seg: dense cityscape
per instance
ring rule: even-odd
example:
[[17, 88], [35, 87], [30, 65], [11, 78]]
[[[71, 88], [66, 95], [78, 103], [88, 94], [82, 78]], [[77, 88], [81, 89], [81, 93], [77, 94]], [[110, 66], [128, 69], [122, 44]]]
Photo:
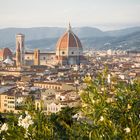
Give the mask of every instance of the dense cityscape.
[[[100, 71], [101, 73], [107, 66], [108, 70], [108, 74], [109, 78], [113, 77], [117, 78], [117, 80], [126, 82], [127, 83], [133, 82], [133, 80], [140, 75], [140, 66], [139, 61], [140, 52], [112, 51], [113, 50], [101, 51], [84, 51], [81, 43], [77, 36], [73, 33], [71, 27], [68, 27], [67, 31], [60, 38], [56, 46], [56, 52], [40, 52], [38, 48], [33, 51], [35, 52], [25, 52], [25, 47], [24, 43], [25, 35], [21, 34], [16, 34], [16, 55], [8, 48], [4, 48], [1, 52], [1, 61], [0, 76], [1, 82], [0, 93], [0, 111], [4, 113], [13, 111], [15, 113], [19, 112], [27, 97], [30, 96], [34, 97], [36, 109], [41, 107], [47, 114], [59, 112], [62, 108], [67, 106], [72, 107], [80, 105], [80, 98], [78, 92], [83, 89], [84, 85], [83, 79], [87, 76], [89, 76], [94, 79]], [[43, 100], [43, 106], [41, 104]]]
[[[93, 79], [98, 79], [99, 74], [104, 74], [102, 75], [107, 83], [107, 89], [101, 85], [99, 95], [106, 90], [107, 94], [107, 102], [112, 102], [115, 98], [115, 92], [111, 90], [115, 83], [122, 83], [126, 85], [133, 84], [136, 79], [137, 81], [140, 74], [140, 66], [139, 62], [140, 52], [136, 51], [124, 51], [120, 50], [114, 51], [110, 49], [106, 51], [100, 51], [84, 50], [79, 38], [73, 33], [70, 23], [68, 28], [65, 32], [60, 38], [57, 43], [55, 52], [41, 52], [37, 47], [33, 52], [25, 51], [25, 42], [26, 36], [21, 33], [16, 35], [16, 44], [15, 53], [8, 48], [2, 49], [0, 53], [1, 55], [0, 79], [1, 83], [0, 90], [0, 111], [2, 114], [12, 113], [16, 114], [20, 114], [25, 111], [25, 115], [30, 115], [26, 112], [29, 108], [27, 109], [29, 102], [33, 104], [35, 110], [43, 112], [46, 116], [61, 112], [65, 108], [81, 108], [83, 105], [81, 94], [89, 85], [86, 84]], [[80, 119], [80, 121], [87, 119], [83, 112], [79, 110], [78, 112], [70, 117]], [[100, 121], [104, 119], [101, 115]], [[130, 130], [126, 128], [126, 132]], [[58, 137], [54, 138], [52, 139], [58, 139]], [[5, 128], [7, 126], [1, 126]], [[25, 138], [28, 138], [28, 134]], [[64, 139], [68, 139], [65, 136]], [[29, 128], [28, 120], [27, 123]], [[31, 126], [33, 123], [31, 121]], [[1, 116], [3, 119], [3, 115]]]
[[[7, 4], [6, 0], [0, 3], [0, 87], [0, 140], [140, 140], [140, 48], [140, 39], [139, 14], [140, 4], [138, 0], [130, 1], [116, 1], [108, 0], [105, 2], [101, 0], [87, 0], [86, 2], [78, 0], [64, 1], [59, 2], [55, 0], [50, 1], [46, 0], [35, 1], [30, 0], [30, 2], [13, 0]], [[69, 17], [72, 24], [69, 22], [68, 26], [65, 26], [65, 21]]]

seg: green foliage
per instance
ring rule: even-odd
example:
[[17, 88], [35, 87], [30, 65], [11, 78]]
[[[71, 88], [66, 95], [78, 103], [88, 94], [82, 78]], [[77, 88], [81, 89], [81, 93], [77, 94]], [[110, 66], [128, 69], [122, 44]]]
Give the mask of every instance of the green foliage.
[[52, 114], [50, 117], [50, 122], [52, 123], [53, 129], [53, 137], [54, 139], [69, 140], [71, 136], [71, 134], [73, 130], [74, 121], [72, 117], [72, 116], [76, 114], [77, 110], [76, 108], [71, 108], [67, 107], [63, 109], [61, 110], [63, 111], [61, 111], [56, 114]]
[[90, 122], [91, 126], [91, 130], [89, 134], [89, 138], [92, 139], [107, 139], [105, 140], [112, 139], [124, 139], [128, 140], [128, 139], [132, 140], [136, 139], [140, 139], [140, 131], [139, 133], [140, 127], [140, 82], [136, 81], [132, 84], [127, 84], [123, 82], [111, 83], [107, 83], [106, 73], [107, 71], [105, 73], [101, 74], [94, 80], [88, 81], [87, 86], [87, 88], [81, 93], [82, 103], [83, 105], [82, 110], [87, 119], [88, 119], [92, 122]]
[[[81, 103], [82, 103], [80, 108], [72, 108], [68, 107], [64, 108], [59, 112], [55, 114], [48, 116], [41, 110], [35, 110], [34, 101], [32, 97], [30, 97], [25, 101], [26, 106], [22, 112], [16, 115], [12, 114], [13, 113], [3, 115], [6, 118], [0, 117], [0, 124], [7, 123], [8, 125], [8, 130], [4, 131], [1, 131], [0, 135], [0, 139], [13, 140], [139, 140], [140, 138], [140, 81], [138, 80], [133, 81], [133, 83], [128, 83], [116, 81], [116, 78], [111, 78], [111, 82], [107, 82], [108, 70], [109, 69], [105, 69], [103, 73], [100, 73], [93, 81], [90, 76], [85, 78], [85, 82], [87, 83], [87, 87], [80, 93], [81, 99]], [[21, 126], [19, 126], [19, 118], [21, 115], [24, 119], [27, 114], [26, 110], [31, 117], [29, 117], [33, 122], [33, 124], [29, 125], [28, 130]], [[82, 111], [82, 118], [74, 118], [73, 116]]]

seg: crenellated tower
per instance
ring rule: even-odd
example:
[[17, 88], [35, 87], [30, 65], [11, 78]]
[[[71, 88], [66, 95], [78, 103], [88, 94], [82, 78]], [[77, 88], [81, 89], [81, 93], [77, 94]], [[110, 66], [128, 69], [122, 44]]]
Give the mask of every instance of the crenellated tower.
[[25, 62], [24, 64], [24, 56], [25, 52], [24, 47], [24, 40], [25, 36], [22, 34], [17, 34], [16, 37], [16, 65], [17, 67], [21, 67], [24, 66]]

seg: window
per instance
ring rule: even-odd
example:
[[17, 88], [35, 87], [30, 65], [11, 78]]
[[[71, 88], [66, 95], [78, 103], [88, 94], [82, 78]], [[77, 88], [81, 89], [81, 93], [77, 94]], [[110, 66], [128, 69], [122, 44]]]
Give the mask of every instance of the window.
[[62, 52], [62, 54], [65, 54], [65, 52]]
[[46, 57], [43, 57], [44, 60], [46, 60]]
[[8, 101], [8, 103], [12, 104], [16, 103], [13, 101]]
[[74, 52], [70, 53], [73, 54], [74, 54]]
[[8, 97], [8, 99], [14, 99], [14, 97]]

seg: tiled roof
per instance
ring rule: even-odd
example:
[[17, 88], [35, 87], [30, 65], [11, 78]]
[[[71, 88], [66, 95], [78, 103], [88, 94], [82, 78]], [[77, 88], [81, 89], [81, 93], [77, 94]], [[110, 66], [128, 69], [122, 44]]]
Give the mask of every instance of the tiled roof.
[[57, 48], [62, 49], [64, 49], [70, 47], [75, 47], [82, 48], [82, 45], [78, 37], [70, 30], [69, 29], [66, 33], [65, 32], [63, 36], [62, 34], [62, 37], [58, 40], [57, 44]]
[[12, 54], [12, 53], [10, 49], [9, 48], [5, 48], [1, 50], [0, 51], [0, 57], [4, 58], [5, 59], [8, 57], [6, 56], [10, 56], [11, 58]]

